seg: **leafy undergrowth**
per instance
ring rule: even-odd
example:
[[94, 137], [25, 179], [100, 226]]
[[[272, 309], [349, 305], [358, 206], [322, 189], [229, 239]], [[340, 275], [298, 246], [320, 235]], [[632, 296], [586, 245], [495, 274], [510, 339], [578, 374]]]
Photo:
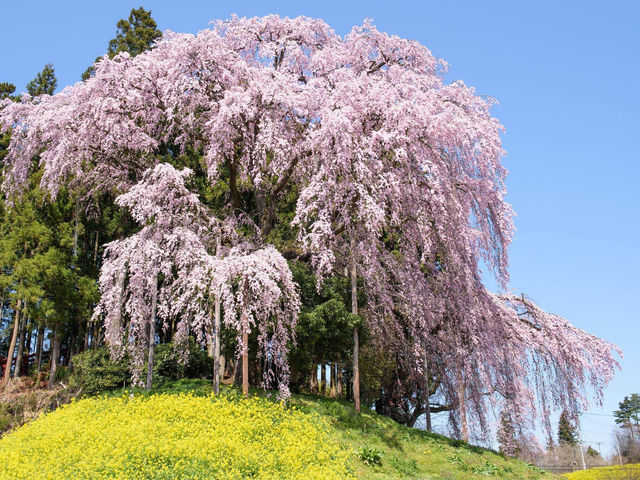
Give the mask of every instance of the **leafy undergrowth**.
[[616, 465], [605, 467], [600, 467], [568, 473], [563, 476], [571, 480], [640, 480], [640, 464], [629, 464], [627, 465]]
[[507, 479], [546, 479], [557, 478], [530, 465], [503, 457], [494, 452], [436, 435], [401, 426], [390, 419], [371, 412], [355, 413], [351, 405], [346, 402], [310, 396], [294, 396], [287, 407], [266, 398], [241, 399], [235, 389], [227, 388], [220, 397], [211, 397], [209, 381], [183, 380], [162, 385], [151, 393], [137, 392], [132, 396], [124, 392], [76, 401], [18, 429], [0, 440], [0, 470], [13, 479], [199, 479], [351, 479], [424, 479], [437, 480], [502, 478]]

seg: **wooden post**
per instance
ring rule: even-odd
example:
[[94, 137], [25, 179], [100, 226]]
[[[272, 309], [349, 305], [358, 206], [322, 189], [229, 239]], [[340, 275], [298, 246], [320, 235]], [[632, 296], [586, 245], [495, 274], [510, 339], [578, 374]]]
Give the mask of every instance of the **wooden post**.
[[10, 342], [5, 368], [3, 380], [3, 387], [7, 385], [9, 381], [15, 348], [17, 340], [21, 318], [21, 314], [22, 300], [18, 300], [16, 308], [14, 314], [14, 325]]
[[[359, 368], [359, 343], [358, 326], [355, 326], [353, 332], [353, 339], [354, 343], [353, 350], [353, 388], [354, 406], [356, 411], [360, 413], [361, 407], [360, 403]], [[351, 284], [352, 306], [352, 312], [355, 316], [358, 314], [357, 291], [357, 281], [356, 258], [355, 250], [356, 246], [356, 242], [355, 235], [352, 229], [351, 234]]]
[[153, 381], [153, 368], [154, 360], [155, 338], [156, 311], [157, 305], [157, 286], [158, 280], [157, 273], [154, 277], [152, 288], [151, 311], [151, 316], [149, 326], [148, 365], [146, 383], [146, 390], [151, 390]]
[[249, 363], [248, 352], [249, 348], [248, 341], [248, 324], [247, 309], [246, 305], [248, 300], [248, 287], [246, 281], [245, 282], [244, 289], [245, 293], [241, 316], [241, 322], [243, 330], [242, 341], [243, 345], [242, 352], [242, 387], [244, 396], [248, 398], [249, 392]]
[[[215, 394], [219, 394], [220, 388], [221, 367], [220, 363], [221, 343], [221, 315], [220, 294], [216, 293], [215, 297], [214, 316], [214, 346], [212, 354], [213, 354], [214, 364], [213, 389]], [[221, 252], [221, 238], [218, 234], [216, 248], [216, 255], [219, 259]]]
[[249, 376], [248, 341], [248, 332], [244, 329], [242, 338], [243, 344], [242, 367], [242, 383], [243, 395], [248, 398], [249, 392]]

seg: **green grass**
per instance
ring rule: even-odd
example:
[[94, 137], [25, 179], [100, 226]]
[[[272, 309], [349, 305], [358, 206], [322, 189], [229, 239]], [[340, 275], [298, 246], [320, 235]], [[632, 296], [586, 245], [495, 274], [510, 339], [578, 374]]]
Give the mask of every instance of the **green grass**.
[[[500, 478], [504, 479], [555, 479], [560, 478], [519, 461], [506, 458], [496, 452], [476, 447], [438, 435], [402, 426], [388, 418], [369, 411], [358, 414], [348, 402], [307, 395], [294, 395], [288, 405], [315, 418], [319, 417], [329, 424], [329, 435], [331, 440], [349, 452], [349, 470], [353, 471], [357, 478], [369, 480], [395, 479], [439, 480]], [[134, 393], [144, 395], [189, 393], [196, 396], [208, 396], [211, 392], [210, 382], [201, 380], [181, 380], [160, 385], [151, 392], [137, 391]], [[131, 391], [115, 391], [108, 396], [119, 397]], [[238, 392], [232, 392], [232, 387], [226, 387], [227, 393], [233, 397]], [[251, 393], [263, 396], [264, 392], [255, 390]], [[301, 473], [300, 478], [307, 478]]]

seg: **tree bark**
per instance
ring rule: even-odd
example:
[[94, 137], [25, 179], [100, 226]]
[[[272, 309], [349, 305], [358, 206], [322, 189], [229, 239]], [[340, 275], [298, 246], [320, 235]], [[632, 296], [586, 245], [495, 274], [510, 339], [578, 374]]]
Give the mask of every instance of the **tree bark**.
[[78, 243], [78, 228], [79, 206], [79, 197], [77, 197], [74, 208], [74, 223], [73, 246], [73, 255], [74, 263], [77, 257]]
[[99, 232], [96, 231], [94, 249], [94, 264], [97, 268], [98, 264], [98, 259], [99, 239]]
[[321, 363], [320, 368], [320, 376], [321, 380], [320, 387], [321, 395], [323, 396], [327, 396], [327, 392], [326, 365]]
[[424, 367], [425, 371], [425, 387], [424, 385], [425, 393], [424, 405], [425, 415], [425, 427], [428, 432], [432, 431], [431, 415], [430, 396], [429, 371], [427, 351], [425, 347]]
[[341, 364], [337, 364], [336, 369], [336, 393], [337, 397], [342, 397], [343, 395], [343, 372]]
[[[353, 339], [354, 343], [353, 350], [353, 388], [354, 406], [356, 411], [360, 412], [361, 408], [360, 401], [359, 368], [359, 343], [358, 326], [355, 326], [353, 332]], [[351, 237], [351, 284], [352, 306], [352, 312], [355, 316], [358, 314], [357, 291], [357, 281], [356, 258], [355, 250], [356, 244], [356, 239], [352, 230]]]
[[[221, 367], [220, 363], [221, 341], [221, 313], [220, 296], [217, 292], [215, 296], [214, 314], [213, 349], [212, 353], [214, 361], [213, 390], [216, 395], [219, 394], [220, 388]], [[221, 242], [221, 238], [219, 234], [216, 240], [216, 256], [220, 258]]]
[[463, 376], [462, 367], [460, 367], [458, 378], [459, 376], [458, 397], [459, 415], [460, 419], [462, 440], [468, 443], [469, 439], [469, 435], [467, 419], [465, 397], [465, 391], [464, 380]]
[[42, 359], [42, 355], [44, 336], [45, 330], [43, 326], [39, 326], [38, 331], [36, 345], [36, 354], [37, 370], [39, 374], [41, 367]]
[[243, 330], [242, 341], [242, 383], [243, 393], [246, 398], [249, 394], [249, 357], [248, 353], [249, 349], [248, 340], [248, 323], [247, 308], [246, 304], [248, 300], [248, 287], [245, 280], [244, 291], [245, 289], [244, 301], [241, 316], [241, 322]]
[[317, 365], [314, 363], [312, 366], [309, 376], [309, 392], [312, 394], [317, 395], [318, 393], [318, 380]]
[[157, 287], [158, 279], [156, 274], [153, 280], [152, 288], [151, 311], [151, 316], [149, 324], [148, 355], [148, 363], [146, 383], [146, 390], [151, 390], [153, 381], [153, 370], [154, 358], [156, 326], [156, 315], [157, 301], [158, 285]]
[[26, 332], [26, 324], [28, 320], [25, 315], [22, 315], [22, 319], [21, 324], [19, 328], [19, 335], [17, 352], [16, 359], [16, 364], [14, 372], [14, 377], [16, 378], [22, 375], [22, 368], [24, 347]]
[[218, 394], [220, 390], [221, 372], [221, 364], [220, 360], [221, 348], [221, 319], [220, 296], [216, 295], [215, 299], [214, 314], [215, 323], [214, 340], [214, 349], [213, 353], [214, 361], [214, 368], [213, 389], [215, 394]]
[[248, 332], [244, 329], [242, 340], [243, 344], [242, 367], [242, 385], [243, 395], [248, 398], [249, 392], [249, 376], [248, 341]]
[[336, 397], [336, 381], [337, 367], [335, 362], [332, 362], [328, 367], [330, 370], [330, 390], [329, 395], [332, 399]]
[[118, 334], [121, 335], [122, 321], [123, 304], [124, 292], [124, 285], [126, 277], [126, 272], [121, 272], [118, 276], [118, 313], [116, 326]]
[[16, 308], [14, 315], [14, 326], [7, 355], [6, 363], [3, 380], [3, 386], [7, 386], [10, 376], [12, 363], [20, 325], [21, 320], [21, 316], [22, 300], [18, 300]]
[[60, 327], [57, 322], [54, 327], [54, 336], [51, 351], [49, 381], [51, 385], [55, 379], [56, 370], [57, 370], [60, 357], [61, 344], [60, 331], [59, 333]]
[[91, 328], [91, 323], [89, 320], [85, 326], [84, 332], [83, 347], [83, 351], [87, 351], [89, 347], [90, 334]]

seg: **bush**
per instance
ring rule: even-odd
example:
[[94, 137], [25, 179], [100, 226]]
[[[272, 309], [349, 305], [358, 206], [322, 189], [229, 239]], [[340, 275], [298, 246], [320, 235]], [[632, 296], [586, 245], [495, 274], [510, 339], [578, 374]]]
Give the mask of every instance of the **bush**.
[[[130, 382], [130, 371], [128, 367], [128, 357], [116, 361], [112, 360], [107, 346], [86, 351], [73, 357], [73, 372], [70, 379], [71, 384], [75, 387], [82, 388], [82, 393], [86, 395], [93, 395], [103, 391], [113, 390], [124, 386]], [[191, 339], [187, 364], [180, 363], [172, 343], [160, 344], [155, 347], [154, 368], [154, 384], [186, 378], [212, 378], [213, 370], [213, 359], [207, 356], [207, 352]], [[66, 379], [67, 371], [60, 367], [56, 375], [56, 379], [62, 380]]]
[[116, 389], [125, 386], [130, 379], [130, 375], [126, 357], [114, 362], [111, 358], [108, 347], [99, 347], [94, 349], [88, 350], [73, 357], [73, 372], [70, 380], [73, 385], [82, 388], [82, 394], [92, 395], [103, 391]]

